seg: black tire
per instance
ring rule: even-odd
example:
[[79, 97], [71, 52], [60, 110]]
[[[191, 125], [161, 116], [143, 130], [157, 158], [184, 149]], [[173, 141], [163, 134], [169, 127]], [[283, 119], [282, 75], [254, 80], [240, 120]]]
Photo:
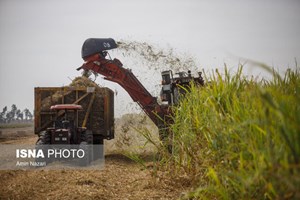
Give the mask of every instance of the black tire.
[[104, 140], [102, 136], [99, 135], [95, 135], [94, 133], [93, 138], [93, 144], [99, 145], [103, 145], [104, 144]]
[[79, 165], [82, 166], [88, 166], [93, 160], [93, 150], [92, 146], [93, 142], [93, 136], [92, 131], [88, 130], [81, 134], [81, 138], [82, 140], [79, 146], [79, 148], [84, 150], [85, 154], [84, 158], [83, 159], [79, 159]]
[[39, 151], [40, 149], [42, 150], [45, 157], [46, 158], [36, 158], [35, 161], [40, 163], [42, 162], [46, 162], [46, 166], [47, 165], [52, 162], [52, 159], [50, 158], [48, 158], [48, 145], [52, 144], [51, 143], [51, 137], [50, 133], [46, 131], [42, 131], [39, 135], [39, 137], [36, 143], [36, 150]]
[[100, 135], [95, 135], [94, 133], [93, 138], [93, 161], [95, 161], [102, 162], [100, 161], [104, 159], [104, 140], [102, 136]]
[[87, 144], [92, 145], [93, 143], [93, 135], [92, 131], [88, 130], [84, 132], [86, 132], [86, 140]]
[[39, 137], [36, 143], [36, 145], [50, 145], [51, 143], [51, 135], [46, 131], [41, 131], [43, 132], [39, 133]]

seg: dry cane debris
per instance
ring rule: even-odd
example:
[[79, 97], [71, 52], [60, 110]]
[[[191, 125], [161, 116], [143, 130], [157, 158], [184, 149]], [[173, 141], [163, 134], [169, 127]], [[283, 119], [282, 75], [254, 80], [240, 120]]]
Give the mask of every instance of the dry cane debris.
[[192, 56], [185, 54], [181, 55], [175, 52], [173, 48], [160, 49], [157, 47], [145, 42], [133, 41], [121, 40], [117, 42], [118, 46], [118, 49], [121, 50], [124, 56], [129, 56], [136, 57], [137, 54], [148, 63], [148, 69], [153, 69], [157, 70], [161, 67], [177, 72], [187, 70], [191, 70], [196, 72], [198, 70], [196, 64], [195, 60]]
[[[71, 91], [73, 90], [59, 90], [52, 94], [49, 94], [49, 96], [43, 99], [41, 105], [42, 110], [49, 110], [52, 105], [61, 103], [63, 97], [68, 95], [73, 92]], [[95, 89], [96, 91], [101, 89], [101, 87], [89, 78], [85, 76], [77, 76], [69, 85], [69, 87], [95, 87]], [[101, 95], [101, 93], [96, 93], [96, 95]]]

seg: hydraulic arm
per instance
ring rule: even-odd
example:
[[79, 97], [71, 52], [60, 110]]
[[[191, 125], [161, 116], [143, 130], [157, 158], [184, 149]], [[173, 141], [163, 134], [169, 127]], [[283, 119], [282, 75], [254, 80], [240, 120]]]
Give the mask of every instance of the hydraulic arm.
[[[122, 63], [117, 59], [110, 60], [105, 58], [106, 54], [107, 47], [116, 47], [115, 41], [107, 39], [88, 39], [84, 44], [82, 50], [82, 56], [85, 62], [82, 66], [77, 69], [91, 70], [104, 76], [105, 79], [111, 81], [115, 82], [122, 86], [128, 93], [134, 101], [138, 103], [140, 106], [155, 124], [158, 125], [159, 121], [158, 115], [164, 119], [164, 111], [158, 103], [156, 98], [151, 95], [140, 82], [131, 71], [130, 69], [125, 69]], [[85, 50], [89, 50], [88, 54]], [[98, 43], [97, 45], [94, 43]], [[93, 47], [95, 48], [93, 51]]]

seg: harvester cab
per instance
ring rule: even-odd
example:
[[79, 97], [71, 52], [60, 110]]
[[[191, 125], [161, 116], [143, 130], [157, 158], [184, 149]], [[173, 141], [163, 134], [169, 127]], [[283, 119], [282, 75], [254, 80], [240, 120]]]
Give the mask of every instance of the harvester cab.
[[204, 85], [204, 81], [201, 72], [198, 73], [198, 77], [196, 77], [192, 76], [191, 71], [186, 72], [182, 71], [182, 72], [175, 73], [175, 76], [173, 76], [173, 72], [170, 70], [165, 71], [161, 72], [162, 80], [162, 87], [160, 95], [162, 102], [167, 102], [168, 105], [176, 105], [179, 103], [180, 99], [189, 89], [189, 87], [192, 82], [197, 85]]

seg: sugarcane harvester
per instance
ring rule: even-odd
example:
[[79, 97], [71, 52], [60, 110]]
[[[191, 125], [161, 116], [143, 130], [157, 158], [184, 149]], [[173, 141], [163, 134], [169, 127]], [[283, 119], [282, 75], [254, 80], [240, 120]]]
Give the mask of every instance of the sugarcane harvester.
[[117, 83], [124, 88], [134, 101], [138, 103], [138, 104], [159, 129], [161, 139], [165, 139], [168, 134], [168, 128], [172, 121], [172, 113], [170, 106], [178, 104], [180, 98], [186, 90], [184, 89], [193, 81], [195, 84], [204, 85], [204, 82], [200, 72], [198, 73], [199, 77], [193, 77], [190, 71], [186, 72], [180, 72], [174, 75], [178, 75], [173, 77], [173, 72], [170, 70], [162, 72], [162, 87], [160, 95], [163, 103], [159, 105], [157, 98], [152, 96], [135, 76], [130, 69], [124, 68], [122, 62], [116, 58], [112, 59], [106, 58], [109, 50], [117, 48], [117, 44], [112, 38], [90, 38], [85, 41], [82, 47], [82, 57], [85, 62], [82, 66], [76, 69], [90, 70], [96, 73], [103, 75], [105, 79]]

